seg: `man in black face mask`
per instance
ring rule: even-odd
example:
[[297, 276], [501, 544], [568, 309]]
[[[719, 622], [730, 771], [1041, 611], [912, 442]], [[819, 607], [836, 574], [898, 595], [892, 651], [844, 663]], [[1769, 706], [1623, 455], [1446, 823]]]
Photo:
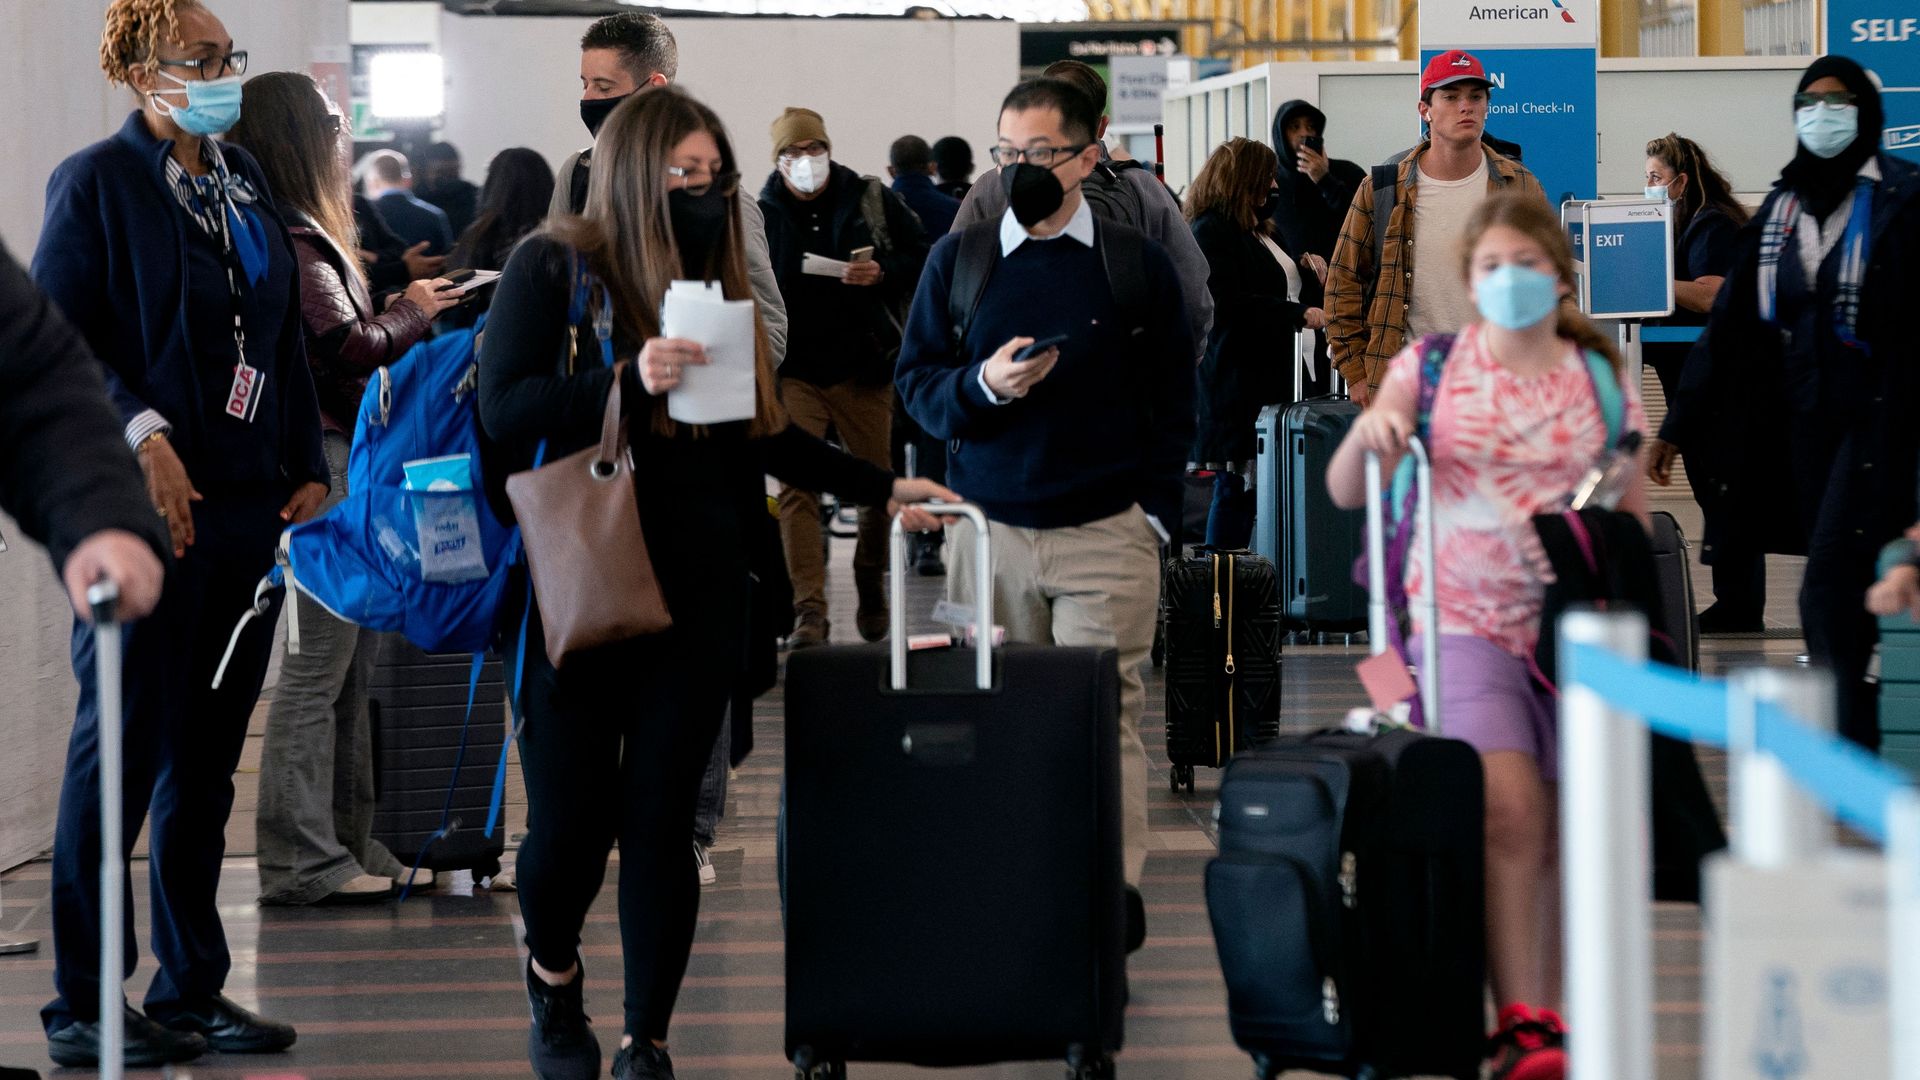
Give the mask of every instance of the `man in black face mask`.
[[[1122, 690], [1119, 728], [1125, 880], [1137, 886], [1148, 854], [1147, 763], [1139, 732], [1145, 692], [1140, 672], [1154, 637], [1165, 523], [1178, 522], [1187, 454], [1194, 431], [1194, 342], [1176, 268], [1164, 248], [1138, 230], [1094, 214], [1079, 188], [1098, 162], [1097, 111], [1087, 96], [1063, 80], [1040, 79], [1017, 86], [1003, 104], [994, 154], [1007, 210], [943, 238], [930, 253], [911, 314], [895, 378], [909, 413], [932, 435], [949, 441], [948, 483], [991, 518], [994, 612], [1014, 642], [1117, 647]], [[976, 590], [972, 526], [963, 521], [948, 528], [949, 595], [970, 601]], [[1144, 908], [1136, 887], [1129, 892], [1129, 947], [1144, 938]]]
[[[605, 17], [594, 22], [582, 37], [580, 118], [593, 136], [616, 106], [627, 97], [649, 87], [667, 85], [676, 77], [678, 62], [677, 44], [667, 24], [653, 14], [635, 11]], [[754, 295], [777, 364], [785, 357], [789, 323], [785, 305], [771, 267], [761, 212], [753, 199], [739, 199], [738, 204], [750, 278]], [[559, 170], [549, 215], [578, 214], [584, 210], [592, 151], [590, 146], [569, 157]]]

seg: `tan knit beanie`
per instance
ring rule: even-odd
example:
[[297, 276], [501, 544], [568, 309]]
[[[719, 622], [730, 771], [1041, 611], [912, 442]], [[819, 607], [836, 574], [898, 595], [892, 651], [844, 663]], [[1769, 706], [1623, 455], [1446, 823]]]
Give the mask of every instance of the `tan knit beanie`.
[[821, 115], [811, 110], [797, 107], [788, 107], [771, 126], [771, 134], [774, 157], [777, 162], [781, 150], [786, 147], [816, 139], [831, 151], [831, 144]]

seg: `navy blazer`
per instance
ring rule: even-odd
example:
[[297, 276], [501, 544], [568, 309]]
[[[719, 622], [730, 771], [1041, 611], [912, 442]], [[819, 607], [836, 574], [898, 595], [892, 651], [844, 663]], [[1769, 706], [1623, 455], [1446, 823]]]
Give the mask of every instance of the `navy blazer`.
[[[230, 331], [195, 338], [193, 329], [229, 319], [189, 310], [191, 260], [187, 229], [197, 229], [167, 185], [165, 162], [173, 142], [154, 138], [137, 110], [116, 134], [70, 156], [48, 181], [45, 218], [32, 266], [33, 278], [84, 336], [104, 368], [109, 394], [124, 425], [149, 408], [158, 411], [172, 426], [171, 441], [196, 488], [211, 498], [217, 492], [288, 493], [306, 482], [329, 483], [316, 395], [304, 353], [297, 259], [258, 164], [241, 148], [217, 142], [230, 170], [249, 181], [260, 197], [255, 206], [267, 229], [268, 271], [257, 286], [241, 281], [248, 361], [263, 373], [258, 411], [252, 424], [225, 415], [222, 404], [233, 379], [233, 340]], [[228, 302], [224, 275], [217, 288], [223, 305]]]
[[430, 244], [425, 253], [429, 256], [444, 256], [451, 252], [455, 239], [448, 215], [439, 208], [405, 191], [389, 191], [373, 202], [380, 214], [408, 249], [422, 241]]

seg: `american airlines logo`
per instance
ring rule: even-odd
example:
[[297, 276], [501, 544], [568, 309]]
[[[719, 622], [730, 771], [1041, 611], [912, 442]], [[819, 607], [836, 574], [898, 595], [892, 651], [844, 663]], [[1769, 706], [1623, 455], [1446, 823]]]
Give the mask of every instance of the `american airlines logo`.
[[1888, 151], [1897, 151], [1916, 148], [1920, 148], [1920, 124], [1886, 128], [1883, 133], [1883, 148]]
[[1469, 21], [1549, 21], [1556, 11], [1561, 19], [1570, 25], [1576, 21], [1560, 0], [1552, 0], [1553, 6], [1521, 5], [1506, 7], [1494, 7], [1470, 6], [1468, 16]]
[[1559, 10], [1560, 16], [1565, 23], [1574, 24], [1575, 20], [1569, 11], [1565, 7], [1561, 0], [1553, 0], [1554, 7]]

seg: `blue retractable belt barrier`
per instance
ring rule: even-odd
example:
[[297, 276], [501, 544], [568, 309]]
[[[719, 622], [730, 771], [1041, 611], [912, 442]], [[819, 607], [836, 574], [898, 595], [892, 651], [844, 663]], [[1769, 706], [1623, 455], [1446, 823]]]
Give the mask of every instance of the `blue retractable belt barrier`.
[[[1777, 758], [1795, 780], [1840, 819], [1882, 845], [1887, 839], [1886, 811], [1894, 794], [1913, 785], [1910, 776], [1852, 743], [1815, 730], [1778, 706], [1761, 702], [1756, 712], [1756, 748]], [[1650, 729], [1680, 739], [1725, 748], [1728, 744], [1728, 687], [1723, 680], [1704, 678], [1651, 662], [1627, 660], [1596, 646], [1569, 644], [1567, 685], [1580, 685], [1604, 698], [1611, 707], [1639, 715]]]
[[1692, 343], [1700, 338], [1705, 328], [1700, 326], [1644, 326], [1640, 332], [1642, 343]]

